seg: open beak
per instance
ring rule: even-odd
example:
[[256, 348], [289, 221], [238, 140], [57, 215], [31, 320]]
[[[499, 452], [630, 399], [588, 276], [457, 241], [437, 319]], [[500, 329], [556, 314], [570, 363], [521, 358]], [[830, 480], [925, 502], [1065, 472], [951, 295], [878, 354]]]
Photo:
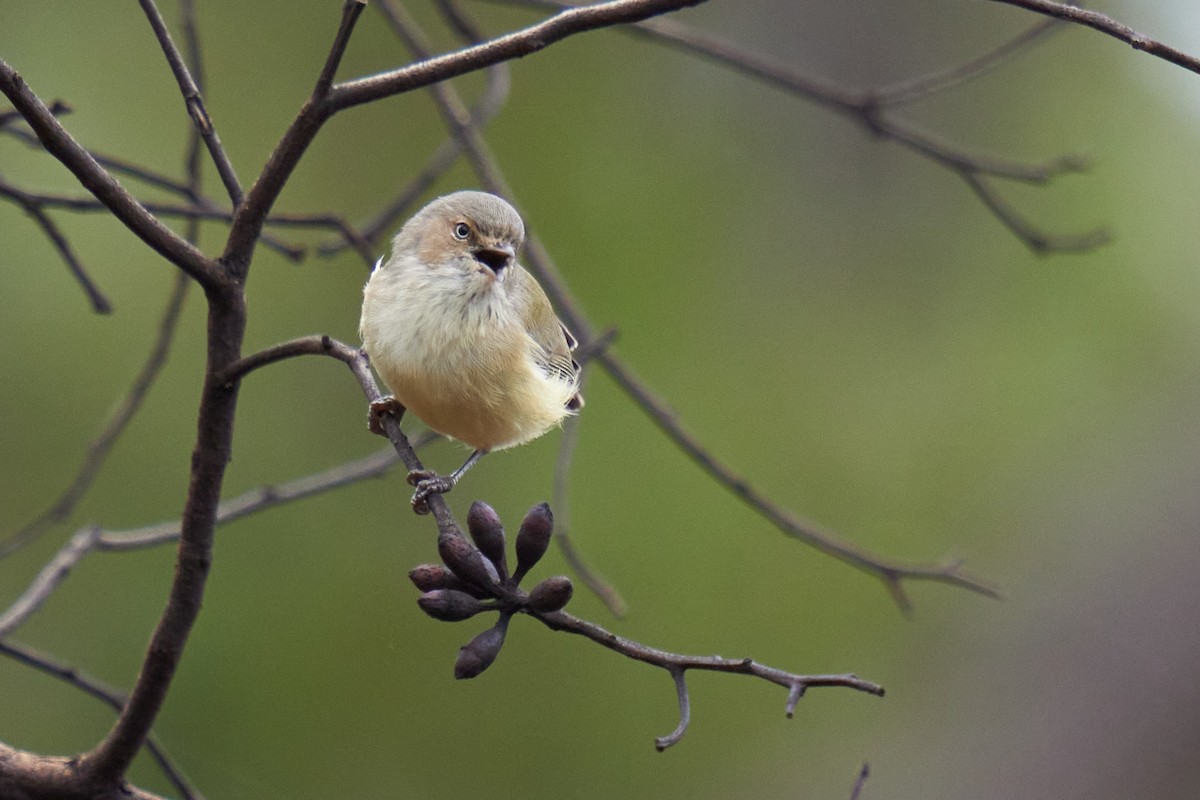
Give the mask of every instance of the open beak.
[[499, 281], [504, 279], [506, 269], [514, 262], [515, 254], [512, 246], [504, 244], [497, 244], [492, 246], [479, 248], [473, 254], [476, 260], [488, 268]]

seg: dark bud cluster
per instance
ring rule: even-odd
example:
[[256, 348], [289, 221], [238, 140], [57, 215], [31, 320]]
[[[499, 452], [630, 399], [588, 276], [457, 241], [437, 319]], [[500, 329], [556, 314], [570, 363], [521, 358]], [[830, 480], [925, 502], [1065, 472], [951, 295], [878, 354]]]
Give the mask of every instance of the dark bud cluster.
[[497, 513], [483, 501], [477, 501], [470, 508], [466, 519], [470, 540], [457, 533], [440, 533], [437, 544], [443, 564], [424, 564], [413, 569], [408, 576], [422, 593], [417, 603], [425, 613], [437, 620], [455, 622], [466, 620], [483, 611], [497, 611], [500, 617], [494, 626], [478, 634], [460, 649], [455, 665], [455, 676], [460, 679], [477, 677], [494, 662], [504, 642], [510, 620], [515, 613], [550, 613], [561, 610], [573, 596], [573, 586], [567, 577], [557, 576], [544, 580], [527, 593], [518, 584], [546, 553], [553, 535], [553, 516], [547, 503], [533, 506], [522, 521], [515, 542], [516, 570], [508, 574], [505, 531]]

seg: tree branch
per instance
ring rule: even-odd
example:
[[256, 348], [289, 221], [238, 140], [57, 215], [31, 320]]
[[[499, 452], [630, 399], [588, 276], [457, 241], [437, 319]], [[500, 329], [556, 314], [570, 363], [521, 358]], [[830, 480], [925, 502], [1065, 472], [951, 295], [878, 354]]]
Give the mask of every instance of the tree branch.
[[[131, 386], [97, 434], [88, 444], [84, 459], [71, 482], [51, 507], [0, 543], [0, 558], [4, 558], [35, 539], [51, 527], [67, 519], [97, 478], [111, 450], [142, 406], [144, 400], [167, 360], [189, 285], [189, 279], [181, 272], [177, 276], [150, 352]], [[0, 636], [4, 627], [0, 623]]]
[[[956, 173], [970, 184], [972, 178], [983, 175], [1041, 185], [1062, 174], [1083, 171], [1089, 165], [1084, 158], [1066, 156], [1040, 164], [1030, 164], [972, 153], [951, 145], [894, 118], [887, 108], [911, 101], [997, 66], [1014, 50], [1034, 39], [1040, 30], [1027, 31], [983, 57], [960, 66], [881, 90], [848, 90], [802, 74], [779, 61], [743, 49], [725, 39], [668, 18], [653, 18], [625, 27], [626, 31], [708, 60], [825, 107], [856, 122], [873, 135], [892, 141]], [[1108, 233], [1100, 228], [1077, 235], [1056, 236], [1043, 233], [1019, 217], [1015, 210], [991, 196], [985, 206], [1033, 252], [1076, 252], [1108, 242]], [[563, 0], [495, 0], [506, 5], [531, 6], [544, 9], [576, 8]]]
[[1061, 3], [1048, 0], [992, 0], [1000, 3], [1013, 6], [1094, 29], [1129, 45], [1134, 49], [1144, 52], [1195, 73], [1200, 74], [1200, 59], [1166, 45], [1131, 28], [1102, 13], [1082, 8], [1072, 3]]
[[[114, 710], [119, 712], [125, 701], [124, 694], [83, 673], [76, 668], [60, 662], [31, 648], [9, 641], [0, 641], [0, 653], [12, 659], [65, 682], [104, 703]], [[167, 779], [176, 789], [184, 800], [203, 800], [202, 795], [191, 786], [155, 737], [151, 734], [146, 741], [147, 750]]]
[[539, 23], [456, 52], [426, 59], [402, 68], [336, 85], [329, 95], [328, 102], [336, 111], [420, 88], [500, 62], [525, 56], [572, 35], [609, 26], [627, 24], [687, 7], [698, 5], [706, 0], [611, 0], [582, 7], [566, 9]]
[[281, 139], [235, 217], [222, 259], [245, 270], [263, 224], [286, 181], [323, 125], [333, 114], [351, 107], [414, 90], [504, 61], [530, 54], [571, 35], [608, 26], [630, 22], [700, 3], [705, 0], [612, 0], [585, 8], [563, 11], [542, 22], [473, 47], [436, 57], [378, 75], [327, 86], [326, 80], [344, 48], [358, 14], [350, 8], [359, 4], [356, 0], [345, 0], [343, 21], [312, 95]]
[[165, 55], [183, 97], [187, 112], [200, 136], [203, 140], [232, 203], [236, 209], [242, 199], [242, 189], [233, 166], [220, 141], [219, 136], [204, 103], [202, 91], [189, 70], [183, 56], [174, 43], [164, 21], [153, 0], [138, 0]]
[[[599, 348], [593, 356], [625, 392], [683, 452], [720, 484], [728, 489], [782, 532], [880, 579], [903, 612], [911, 612], [912, 604], [903, 587], [903, 580], [928, 580], [946, 583], [998, 598], [996, 589], [969, 575], [956, 563], [936, 566], [906, 565], [884, 560], [845, 542], [781, 507], [761, 494], [714, 456], [678, 422], [674, 415], [611, 349]], [[457, 97], [452, 87], [441, 84], [434, 96], [444, 120], [461, 142], [483, 186], [489, 191], [512, 200], [513, 194], [499, 166], [479, 131], [459, 124]], [[591, 324], [579, 309], [559, 275], [550, 256], [536, 235], [527, 232], [525, 253], [527, 265], [538, 279], [569, 328], [577, 335], [582, 350], [589, 350], [596, 338]]]
[[112, 309], [110, 302], [91, 278], [73, 251], [68, 241], [56, 224], [42, 209], [42, 205], [31, 196], [12, 187], [4, 181], [0, 181], [0, 196], [8, 197], [18, 204], [38, 225], [55, 248], [73, 276], [83, 289], [94, 311], [101, 314], [111, 313]]
[[277, 145], [242, 204], [237, 208], [228, 236], [222, 260], [238, 275], [245, 275], [264, 224], [283, 187], [325, 122], [335, 112], [328, 102], [330, 86], [358, 19], [365, 5], [365, 0], [344, 0], [341, 21], [310, 98], [304, 105]]
[[0, 58], [0, 89], [37, 135], [43, 146], [72, 172], [83, 186], [107, 206], [120, 221], [154, 250], [207, 288], [219, 282], [219, 274], [215, 264], [196, 248], [150, 214], [111, 174], [98, 164], [88, 151], [75, 141], [47, 107], [25, 83], [19, 74], [4, 60]]
[[796, 702], [790, 696], [794, 692], [797, 700], [809, 687], [844, 687], [878, 696], [884, 696], [884, 687], [851, 674], [821, 675], [800, 675], [764, 665], [749, 658], [730, 659], [717, 656], [693, 656], [677, 654], [651, 647], [616, 635], [595, 624], [562, 611], [548, 613], [527, 612], [553, 630], [580, 635], [626, 657], [664, 669], [674, 677], [680, 697], [681, 721], [679, 727], [671, 734], [655, 741], [660, 751], [681, 739], [690, 719], [690, 706], [687, 701], [687, 688], [682, 676], [689, 669], [746, 675], [768, 681], [789, 690], [788, 717]]

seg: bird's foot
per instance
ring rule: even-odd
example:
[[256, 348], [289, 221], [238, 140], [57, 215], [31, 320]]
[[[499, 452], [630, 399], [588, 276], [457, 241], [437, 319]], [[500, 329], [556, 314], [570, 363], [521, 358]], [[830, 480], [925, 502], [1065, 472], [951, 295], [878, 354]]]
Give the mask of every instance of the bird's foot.
[[389, 415], [394, 415], [398, 421], [404, 415], [405, 407], [393, 396], [389, 395], [378, 400], [371, 402], [369, 408], [368, 426], [371, 433], [387, 438], [387, 434], [382, 425], [382, 417]]
[[446, 493], [453, 489], [457, 482], [456, 475], [446, 476], [440, 475], [430, 470], [413, 470], [408, 473], [407, 482], [416, 489], [411, 501], [415, 513], [422, 515], [430, 513], [428, 502], [429, 497]]

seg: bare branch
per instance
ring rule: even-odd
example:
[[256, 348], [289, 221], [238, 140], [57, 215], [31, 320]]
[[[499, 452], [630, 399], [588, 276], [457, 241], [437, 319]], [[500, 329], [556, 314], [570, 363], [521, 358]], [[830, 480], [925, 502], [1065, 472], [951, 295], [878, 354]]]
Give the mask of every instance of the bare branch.
[[698, 5], [705, 0], [610, 0], [583, 7], [566, 9], [539, 23], [457, 52], [426, 59], [406, 67], [336, 85], [330, 92], [329, 103], [336, 111], [420, 88], [503, 61], [523, 57], [572, 35], [609, 26], [627, 24], [683, 8]]
[[[845, 542], [777, 505], [761, 494], [704, 448], [677, 420], [673, 414], [611, 349], [599, 348], [593, 356], [627, 394], [683, 452], [719, 483], [727, 488], [784, 533], [882, 580], [902, 612], [911, 611], [911, 603], [901, 584], [906, 579], [936, 581], [958, 586], [992, 597], [999, 597], [994, 588], [964, 572], [958, 564], [942, 566], [902, 565], [884, 560]], [[527, 265], [536, 276], [567, 324], [581, 341], [581, 350], [588, 351], [596, 339], [592, 326], [574, 302], [546, 250], [535, 234], [527, 233], [525, 253]], [[478, 130], [458, 125], [454, 89], [441, 84], [434, 96], [444, 119], [461, 141], [484, 187], [494, 193], [513, 200], [513, 195], [501, 170]]]
[[56, 224], [42, 209], [41, 205], [31, 196], [13, 187], [6, 182], [0, 180], [0, 195], [14, 200], [42, 228], [43, 232], [58, 252], [72, 274], [83, 289], [94, 311], [103, 314], [111, 313], [112, 309], [110, 302], [90, 277], [70, 246], [68, 241]]
[[[365, 480], [383, 476], [399, 462], [393, 449], [385, 449], [374, 454], [348, 462], [318, 473], [282, 483], [255, 488], [221, 503], [218, 509], [218, 526], [282, 505], [311, 497]], [[96, 538], [95, 549], [99, 551], [117, 552], [147, 548], [177, 541], [180, 534], [180, 524], [178, 520], [125, 531], [104, 531]], [[435, 438], [436, 434], [429, 433], [413, 439], [413, 448], [419, 448]]]
[[314, 335], [281, 343], [240, 359], [224, 371], [218, 377], [218, 381], [228, 387], [241, 380], [245, 375], [254, 370], [282, 360], [305, 355], [327, 355], [352, 365], [362, 357], [358, 348], [352, 348], [326, 335]]
[[966, 62], [944, 70], [920, 76], [914, 79], [893, 84], [873, 91], [875, 102], [880, 106], [900, 105], [927, 97], [937, 92], [952, 88], [992, 71], [1013, 58], [1026, 48], [1038, 42], [1047, 35], [1063, 28], [1057, 20], [1050, 19], [1038, 22], [993, 49]]
[[165, 55], [183, 97], [188, 114], [204, 142], [234, 207], [238, 206], [242, 199], [242, 189], [233, 166], [220, 141], [219, 136], [204, 103], [201, 89], [188, 68], [184, 58], [174, 43], [164, 21], [153, 0], [138, 0]]
[[[264, 225], [289, 228], [329, 228], [340, 236], [336, 245], [323, 245], [337, 251], [350, 246], [367, 264], [374, 264], [375, 257], [367, 238], [338, 216], [329, 214], [272, 214]], [[181, 218], [191, 221], [208, 220], [230, 222], [234, 215], [233, 211], [217, 207], [213, 201], [201, 196], [194, 201], [195, 206], [148, 201], [142, 204], [147, 211], [159, 217]], [[43, 208], [61, 208], [84, 213], [99, 212], [110, 213], [108, 208], [94, 198], [41, 193], [29, 193], [0, 181], [0, 195], [27, 199], [31, 204]], [[301, 261], [306, 253], [305, 248], [288, 245], [264, 233], [261, 242], [293, 261]]]
[[[360, 226], [360, 235], [365, 242], [375, 241], [398, 225], [398, 221], [410, 211], [417, 200], [452, 166], [464, 150], [460, 138], [450, 135], [433, 153], [426, 164], [397, 194], [394, 200]], [[462, 121], [465, 126], [481, 128], [495, 116], [506, 102], [510, 87], [510, 73], [507, 63], [499, 63], [486, 68], [486, 84], [479, 100]], [[347, 246], [346, 241], [324, 243], [317, 249], [320, 254], [326, 256], [339, 252]]]
[[1036, 254], [1087, 252], [1110, 241], [1111, 236], [1107, 229], [1101, 228], [1075, 235], [1049, 234], [1035, 227], [1016, 212], [1007, 202], [1003, 201], [983, 179], [972, 172], [959, 170], [958, 174], [984, 204], [1012, 233]]
[[[27, 621], [46, 601], [84, 557], [93, 552], [124, 552], [175, 543], [180, 539], [181, 525], [179, 519], [128, 530], [113, 531], [91, 526], [79, 529], [41, 570], [28, 587], [0, 617], [0, 638], [9, 635]], [[394, 449], [387, 449], [314, 474], [282, 483], [255, 488], [221, 503], [217, 513], [217, 524], [222, 525], [264, 511], [386, 474], [399, 462]], [[412, 438], [412, 448], [418, 449], [439, 437], [434, 432], [426, 431]]]
[[858, 800], [862, 790], [870, 774], [869, 763], [864, 762], [857, 777], [850, 796], [849, 800]]
[[[116, 711], [120, 710], [125, 701], [124, 694], [100, 681], [31, 648], [11, 641], [0, 641], [0, 654], [52, 676], [77, 688], [92, 697], [101, 701]], [[189, 784], [155, 737], [151, 735], [146, 740], [147, 749], [168, 780], [185, 800], [203, 800], [202, 796]]]
[[1054, 2], [1047, 0], [992, 0], [1005, 4], [1019, 7], [1030, 11], [1091, 28], [1128, 44], [1136, 50], [1142, 51], [1200, 75], [1200, 59], [1159, 42], [1099, 12], [1081, 8], [1077, 4]]
[[89, 552], [94, 548], [100, 532], [99, 528], [93, 526], [82, 529], [75, 533], [59, 552], [41, 569], [29, 587], [0, 618], [0, 639], [4, 638], [18, 627], [41, 606], [58, 585], [63, 581], [71, 569]]
[[580, 635], [622, 655], [666, 670], [674, 678], [679, 698], [681, 721], [675, 732], [655, 740], [659, 751], [677, 742], [683, 735], [690, 720], [690, 709], [684, 675], [687, 670], [692, 669], [747, 675], [774, 683], [789, 690], [788, 708], [794, 707], [793, 693], [797, 698], [809, 687], [844, 687], [883, 697], [884, 687], [851, 674], [825, 675], [800, 675], [764, 665], [749, 658], [731, 659], [714, 656], [693, 656], [671, 653], [618, 636], [591, 622], [581, 619], [563, 611], [540, 613], [527, 610], [526, 612], [553, 630]]
[[19, 74], [4, 60], [0, 58], [0, 89], [35, 132], [45, 148], [68, 168], [86, 189], [104, 203], [121, 222], [153, 249], [203, 285], [209, 286], [217, 283], [219, 273], [216, 265], [195, 247], [162, 223], [145, 209], [136, 198], [129, 194], [109, 172], [99, 165], [89, 152], [75, 141], [47, 107], [25, 83]]
[[[1039, 165], [969, 153], [895, 119], [887, 111], [887, 107], [916, 99], [918, 91], [931, 92], [1002, 63], [1012, 44], [1001, 47], [999, 58], [993, 54], [959, 67], [879, 91], [851, 91], [800, 73], [780, 61], [746, 50], [718, 36], [691, 27], [670, 18], [653, 18], [622, 28], [631, 34], [639, 35], [724, 66], [832, 110], [855, 121], [872, 134], [893, 141], [965, 177], [982, 174], [1024, 182], [1043, 183], [1063, 173], [1082, 171], [1088, 167], [1085, 159], [1067, 156]], [[1020, 235], [1033, 227], [1020, 220], [1009, 206], [1002, 216], [993, 205], [984, 204], [1035, 253], [1057, 248], [1060, 244], [1068, 252], [1080, 250], [1087, 242], [1096, 247], [1109, 239], [1104, 230], [1095, 230], [1074, 236], [1040, 236], [1030, 239]], [[562, 0], [498, 0], [503, 3], [542, 8], [575, 8]], [[1018, 44], [1024, 44], [1024, 37], [1018, 37]]]
[[902, 611], [909, 612], [912, 606], [903, 587], [904, 580], [923, 580], [941, 582], [967, 589], [997, 599], [999, 594], [995, 588], [963, 571], [958, 563], [941, 566], [904, 565], [882, 559], [843, 541], [768, 499], [716, 458], [679, 424], [671, 410], [648, 390], [632, 373], [629, 367], [608, 351], [596, 357], [608, 373], [637, 403], [668, 437], [699, 466], [717, 481], [785, 534], [883, 581]]
[[327, 58], [314, 88], [313, 95], [314, 99], [323, 99], [327, 96], [347, 47], [351, 35], [359, 17], [366, 6], [366, 0], [344, 0], [342, 20]]
[[245, 275], [265, 221], [285, 184], [325, 122], [335, 112], [328, 103], [331, 82], [365, 3], [360, 0], [344, 0], [341, 21], [311, 97], [303, 106], [277, 145], [242, 204], [237, 208], [227, 239], [222, 261], [237, 275]]
[[[621, 618], [627, 613], [628, 607], [618, 590], [602, 575], [591, 568], [584, 560], [570, 536], [570, 511], [568, 485], [571, 464], [578, 440], [581, 417], [571, 417], [564, 424], [554, 476], [553, 502], [556, 518], [554, 538], [568, 565], [582, 583], [600, 599], [614, 617]], [[580, 374], [580, 394], [584, 391], [589, 368], [583, 358], [578, 358], [584, 366]]]
[[686, 681], [686, 672], [681, 669], [671, 668], [667, 670], [675, 683], [680, 714], [680, 721], [675, 730], [668, 735], [656, 738], [655, 747], [660, 752], [677, 743], [683, 738], [690, 723], [691, 714], [690, 707], [690, 699]]
[[[152, 349], [130, 388], [111, 414], [96, 436], [88, 444], [85, 457], [72, 481], [50, 508], [34, 520], [16, 531], [0, 544], [0, 558], [5, 557], [35, 539], [51, 527], [65, 520], [90, 488], [99, 474], [111, 450], [141, 407], [146, 396], [166, 362], [174, 337], [189, 284], [189, 278], [179, 272], [161, 320]], [[0, 634], [4, 627], [0, 623]]]
[[239, 274], [246, 269], [261, 228], [285, 183], [328, 118], [347, 108], [414, 90], [504, 61], [530, 54], [571, 35], [608, 26], [630, 22], [700, 3], [705, 0], [612, 0], [580, 9], [563, 11], [540, 23], [463, 50], [429, 59], [378, 75], [331, 85], [326, 92], [324, 82], [330, 63], [336, 64], [356, 16], [344, 18], [312, 97], [304, 106], [281, 139], [235, 217], [222, 259]]

